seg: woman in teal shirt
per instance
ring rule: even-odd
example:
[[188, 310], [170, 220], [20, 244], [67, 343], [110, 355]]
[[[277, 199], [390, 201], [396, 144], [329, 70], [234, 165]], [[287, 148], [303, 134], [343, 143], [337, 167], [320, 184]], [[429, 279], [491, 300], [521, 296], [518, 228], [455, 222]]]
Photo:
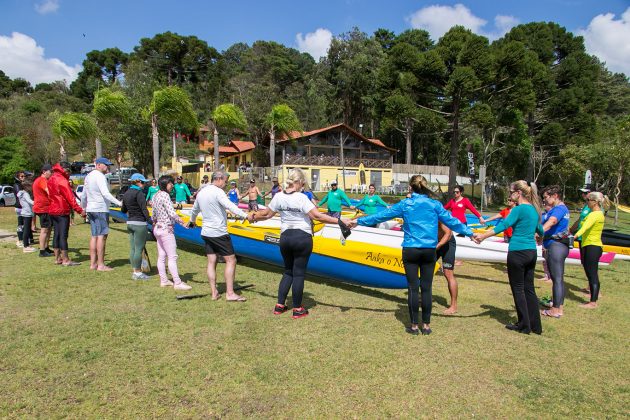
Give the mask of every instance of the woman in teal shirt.
[[370, 183], [369, 187], [368, 194], [359, 202], [354, 206], [351, 206], [351, 209], [354, 209], [363, 206], [363, 211], [366, 215], [370, 215], [378, 213], [378, 206], [389, 208], [390, 206], [382, 200], [379, 196], [375, 194], [375, 185]]
[[537, 257], [537, 246], [535, 236], [537, 234], [542, 237], [544, 233], [540, 216], [541, 203], [535, 184], [520, 180], [510, 184], [510, 199], [515, 200], [517, 206], [513, 208], [507, 218], [498, 223], [494, 228], [478, 236], [478, 243], [489, 237], [502, 232], [509, 227], [513, 227], [513, 234], [509, 244], [507, 260], [508, 277], [516, 308], [518, 320], [516, 324], [508, 324], [505, 328], [527, 334], [533, 332], [537, 334], [542, 334], [542, 327], [537, 297], [534, 286], [534, 273]]

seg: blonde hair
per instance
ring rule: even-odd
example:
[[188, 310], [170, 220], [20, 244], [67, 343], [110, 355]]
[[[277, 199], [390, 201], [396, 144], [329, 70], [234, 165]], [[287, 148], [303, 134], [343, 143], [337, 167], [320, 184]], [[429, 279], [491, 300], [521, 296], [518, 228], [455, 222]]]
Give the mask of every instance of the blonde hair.
[[595, 200], [600, 207], [600, 208], [604, 210], [608, 210], [610, 207], [611, 203], [608, 197], [600, 192], [589, 192], [586, 199]]
[[434, 197], [434, 192], [428, 187], [428, 182], [424, 176], [420, 175], [413, 175], [409, 181], [409, 185], [415, 193], [427, 195], [429, 197]]
[[536, 184], [532, 182], [530, 183], [524, 180], [520, 180], [513, 182], [510, 186], [510, 188], [515, 191], [520, 191], [523, 196], [535, 207], [539, 215], [541, 214], [543, 208]]
[[305, 186], [306, 182], [306, 178], [304, 172], [299, 168], [295, 168], [290, 171], [288, 176], [284, 182], [284, 187], [285, 189], [289, 188], [293, 188], [295, 182], [298, 182]]

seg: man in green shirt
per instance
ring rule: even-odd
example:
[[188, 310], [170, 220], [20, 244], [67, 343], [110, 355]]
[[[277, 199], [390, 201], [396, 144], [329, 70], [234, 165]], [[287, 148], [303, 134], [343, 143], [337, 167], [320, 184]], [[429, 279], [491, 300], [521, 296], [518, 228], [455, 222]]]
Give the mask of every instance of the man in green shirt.
[[342, 203], [348, 207], [352, 206], [347, 196], [343, 190], [338, 190], [338, 186], [336, 181], [331, 181], [331, 190], [327, 194], [318, 204], [318, 206], [322, 206], [324, 203], [328, 203], [326, 208], [328, 209], [327, 214], [333, 217], [339, 218], [341, 215], [341, 211]]
[[183, 180], [181, 176], [179, 176], [175, 185], [174, 184], [175, 196], [175, 202], [178, 204], [182, 204], [187, 203], [187, 199], [192, 195], [187, 185], [183, 183]]

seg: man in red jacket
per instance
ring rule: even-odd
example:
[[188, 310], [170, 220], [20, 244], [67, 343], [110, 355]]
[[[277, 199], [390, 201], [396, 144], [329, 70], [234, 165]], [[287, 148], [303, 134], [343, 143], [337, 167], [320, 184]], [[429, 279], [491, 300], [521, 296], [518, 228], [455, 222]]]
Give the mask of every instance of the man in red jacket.
[[33, 184], [33, 200], [34, 198], [33, 212], [39, 217], [41, 229], [39, 241], [40, 248], [39, 257], [46, 257], [54, 255], [52, 251], [48, 249], [48, 246], [52, 230], [52, 222], [48, 213], [50, 201], [48, 191], [48, 180], [52, 175], [52, 166], [49, 164], [43, 164], [41, 171], [41, 176], [36, 179]]
[[69, 259], [68, 254], [68, 237], [70, 221], [70, 213], [72, 208], [83, 217], [85, 217], [85, 211], [77, 204], [69, 183], [70, 165], [66, 162], [58, 163], [53, 166], [53, 174], [48, 181], [48, 190], [50, 202], [48, 212], [51, 218], [54, 230], [53, 245], [56, 263], [65, 266], [75, 266], [80, 264]]

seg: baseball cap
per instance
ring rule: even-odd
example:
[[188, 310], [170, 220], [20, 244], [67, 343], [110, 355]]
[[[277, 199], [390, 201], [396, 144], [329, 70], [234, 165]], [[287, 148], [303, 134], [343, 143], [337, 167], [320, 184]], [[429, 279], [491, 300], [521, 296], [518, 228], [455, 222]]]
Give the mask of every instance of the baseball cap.
[[231, 181], [231, 184], [236, 184], [236, 181]]
[[52, 171], [52, 165], [51, 165], [47, 163], [41, 166], [41, 172], [50, 171]]
[[131, 175], [130, 180], [131, 181], [135, 182], [136, 181], [147, 182], [148, 180], [140, 173], [133, 173], [135, 174]]
[[588, 193], [591, 192], [591, 189], [586, 186], [583, 187], [578, 190], [582, 192], [584, 193]]
[[95, 160], [95, 164], [104, 164], [109, 166], [114, 164], [106, 158], [105, 157], [101, 157]]
[[256, 182], [255, 179], [251, 178], [253, 179], [250, 179], [250, 183], [255, 183]]
[[333, 180], [330, 185], [336, 185], [339, 183], [337, 181]]

